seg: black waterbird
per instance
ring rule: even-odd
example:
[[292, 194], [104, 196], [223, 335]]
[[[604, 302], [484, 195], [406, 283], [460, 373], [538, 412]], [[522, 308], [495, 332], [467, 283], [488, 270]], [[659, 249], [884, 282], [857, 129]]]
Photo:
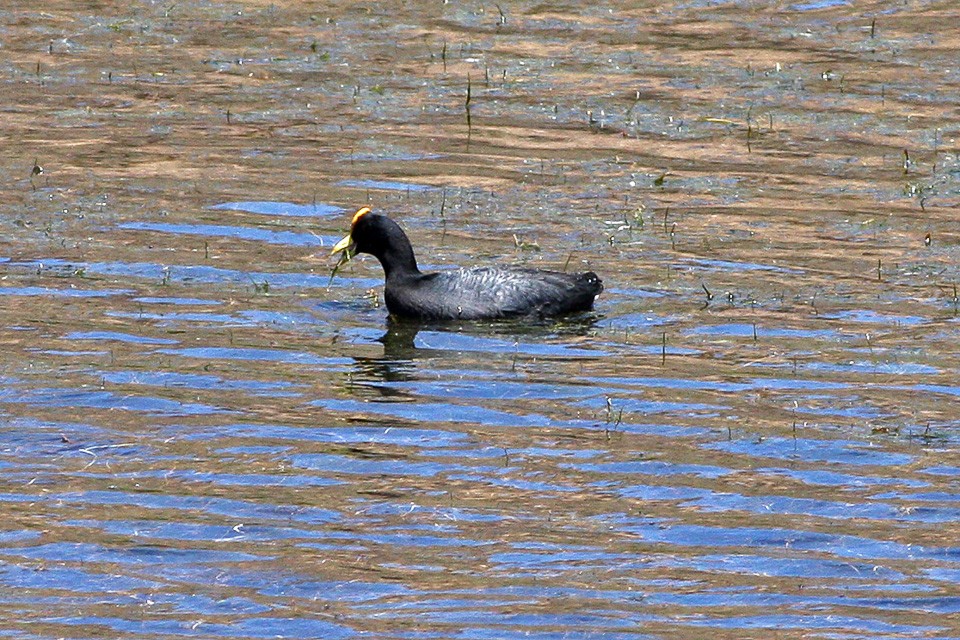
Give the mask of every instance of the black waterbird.
[[346, 261], [357, 253], [370, 253], [381, 263], [385, 276], [384, 297], [388, 311], [395, 317], [419, 320], [479, 320], [528, 316], [543, 318], [590, 310], [603, 288], [601, 279], [594, 272], [572, 273], [524, 268], [509, 268], [485, 266], [423, 274], [418, 268], [413, 249], [407, 236], [398, 224], [386, 216], [363, 207], [354, 214], [349, 234], [334, 246], [332, 254], [343, 253]]

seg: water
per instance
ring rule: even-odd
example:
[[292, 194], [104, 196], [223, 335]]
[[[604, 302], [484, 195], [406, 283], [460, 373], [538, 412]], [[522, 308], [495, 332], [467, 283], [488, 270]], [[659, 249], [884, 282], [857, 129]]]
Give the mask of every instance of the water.
[[[823, 638], [959, 638], [960, 566], [956, 352], [958, 259], [954, 214], [960, 200], [954, 110], [958, 90], [956, 8], [940, 3], [787, 2], [766, 8], [737, 2], [547, 5], [237, 5], [192, 0], [165, 6], [101, 3], [95, 11], [60, 2], [3, 14], [5, 119], [0, 244], [0, 635], [19, 638]], [[436, 269], [492, 262], [598, 272], [607, 286], [594, 313], [557, 322], [417, 326], [387, 322], [376, 261], [359, 258], [332, 278], [329, 250], [362, 204], [393, 214], [414, 239], [421, 265]]]

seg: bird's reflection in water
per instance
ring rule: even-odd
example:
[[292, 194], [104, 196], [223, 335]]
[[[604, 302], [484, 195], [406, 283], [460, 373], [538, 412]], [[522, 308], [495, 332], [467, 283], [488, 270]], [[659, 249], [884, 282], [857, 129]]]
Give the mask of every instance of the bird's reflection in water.
[[[384, 345], [384, 359], [411, 361], [417, 358], [416, 338], [420, 331], [431, 329], [430, 325], [415, 321], [396, 320], [388, 316], [386, 327], [386, 332], [377, 340]], [[420, 357], [428, 354], [421, 352]]]
[[401, 400], [410, 396], [398, 384], [418, 379], [418, 371], [426, 361], [435, 362], [440, 360], [463, 361], [467, 352], [481, 357], [484, 353], [494, 358], [515, 357], [517, 353], [531, 352], [540, 355], [554, 351], [557, 356], [567, 355], [573, 340], [579, 341], [594, 330], [600, 316], [594, 313], [585, 313], [558, 320], [504, 320], [488, 322], [451, 323], [447, 322], [435, 323], [388, 318], [385, 333], [376, 340], [383, 344], [383, 355], [378, 357], [354, 356], [355, 366], [351, 375], [354, 382], [385, 397]]
[[408, 382], [416, 378], [417, 361], [430, 356], [434, 350], [427, 348], [417, 348], [415, 343], [418, 333], [426, 327], [423, 323], [412, 321], [399, 321], [388, 318], [386, 332], [376, 340], [383, 344], [383, 355], [374, 357], [366, 356], [354, 356], [355, 365], [352, 375], [354, 381], [368, 389], [375, 389], [383, 396], [388, 396], [399, 400], [409, 395], [395, 385], [381, 383], [399, 383]]
[[420, 327], [414, 326], [401, 326], [393, 327], [388, 325], [388, 330], [377, 340], [384, 345], [383, 356], [354, 356], [354, 366], [349, 376], [353, 383], [367, 390], [373, 390], [384, 398], [389, 397], [399, 401], [410, 395], [396, 385], [415, 379], [417, 352], [414, 342]]

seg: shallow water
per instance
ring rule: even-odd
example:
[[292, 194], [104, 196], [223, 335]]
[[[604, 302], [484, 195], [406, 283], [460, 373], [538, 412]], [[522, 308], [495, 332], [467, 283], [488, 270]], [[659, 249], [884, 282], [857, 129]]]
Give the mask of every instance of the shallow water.
[[[957, 284], [960, 278], [957, 37], [958, 8], [943, 2], [677, 2], [574, 5], [214, 3], [45, 3], [42, 8], [0, 9], [0, 76], [4, 86], [0, 202], [0, 635], [21, 638], [782, 638], [960, 638], [960, 461]], [[388, 323], [379, 292], [383, 276], [373, 259], [356, 260], [332, 278], [327, 253], [361, 204], [391, 213], [413, 236], [424, 268], [496, 262], [598, 272], [607, 286], [594, 313], [553, 323], [413, 327]]]

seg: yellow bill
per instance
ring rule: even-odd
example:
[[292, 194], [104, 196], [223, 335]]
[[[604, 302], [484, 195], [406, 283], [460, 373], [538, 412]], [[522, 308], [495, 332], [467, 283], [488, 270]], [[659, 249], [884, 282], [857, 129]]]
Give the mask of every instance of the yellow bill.
[[353, 248], [353, 244], [352, 236], [349, 234], [335, 244], [331, 252], [331, 256], [344, 251], [348, 257]]
[[341, 258], [341, 264], [353, 257], [353, 250], [355, 247], [352, 237], [352, 232], [353, 228], [361, 218], [371, 212], [370, 207], [362, 207], [355, 212], [351, 222], [351, 233], [346, 236], [337, 243], [333, 248], [331, 252], [331, 256], [344, 251], [345, 259]]
[[372, 210], [368, 207], [362, 207], [355, 213], [351, 222], [351, 233], [346, 236], [336, 243], [333, 248], [330, 255], [341, 254], [337, 263], [334, 267], [331, 273], [331, 282], [341, 267], [352, 259], [355, 254], [356, 245], [352, 237], [352, 231], [355, 224], [365, 215]]

